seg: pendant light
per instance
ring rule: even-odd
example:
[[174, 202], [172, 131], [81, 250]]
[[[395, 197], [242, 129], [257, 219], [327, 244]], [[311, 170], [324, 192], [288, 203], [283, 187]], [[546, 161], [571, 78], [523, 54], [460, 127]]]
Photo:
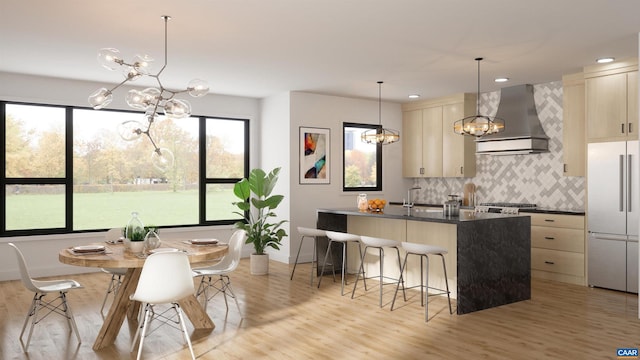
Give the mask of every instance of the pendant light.
[[381, 86], [383, 83], [383, 81], [378, 81], [379, 89], [379, 127], [375, 129], [371, 129], [367, 131], [362, 133], [361, 137], [361, 141], [365, 142], [369, 144], [380, 144], [384, 145], [391, 144], [397, 142], [400, 138], [399, 131], [391, 129], [387, 129], [382, 126], [381, 121]]
[[118, 49], [104, 48], [98, 51], [98, 62], [107, 69], [112, 71], [120, 70], [126, 78], [110, 89], [104, 87], [97, 90], [90, 95], [88, 101], [95, 110], [104, 108], [111, 103], [114, 91], [126, 83], [136, 80], [144, 76], [154, 78], [157, 83], [157, 87], [150, 87], [140, 91], [135, 89], [129, 90], [125, 99], [128, 105], [137, 110], [145, 111], [142, 121], [128, 120], [119, 125], [118, 132], [122, 139], [126, 141], [133, 141], [144, 135], [149, 139], [154, 149], [151, 155], [151, 162], [160, 172], [165, 172], [174, 165], [174, 155], [169, 149], [159, 147], [152, 137], [151, 130], [153, 124], [160, 116], [160, 111], [164, 111], [164, 116], [174, 119], [183, 119], [191, 116], [191, 106], [187, 100], [174, 98], [176, 94], [187, 93], [193, 97], [201, 97], [209, 93], [209, 86], [204, 80], [194, 79], [189, 82], [185, 90], [169, 90], [163, 86], [160, 77], [167, 65], [167, 44], [168, 22], [172, 17], [163, 14], [164, 28], [164, 63], [156, 74], [150, 73], [150, 66], [155, 60], [147, 55], [136, 55], [130, 63], [123, 60]]
[[457, 121], [454, 124], [454, 132], [457, 134], [478, 137], [498, 133], [504, 131], [505, 127], [505, 123], [503, 119], [480, 114], [479, 108], [480, 100], [480, 62], [484, 59], [480, 57], [474, 59], [478, 64], [478, 74], [477, 99], [476, 115], [470, 116]]

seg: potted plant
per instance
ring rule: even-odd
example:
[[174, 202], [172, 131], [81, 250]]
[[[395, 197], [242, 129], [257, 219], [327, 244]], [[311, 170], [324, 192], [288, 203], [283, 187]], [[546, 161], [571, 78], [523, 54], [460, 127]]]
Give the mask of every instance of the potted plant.
[[237, 211], [233, 213], [243, 216], [244, 220], [236, 222], [235, 226], [247, 232], [247, 243], [253, 244], [255, 253], [251, 255], [251, 274], [258, 275], [268, 274], [268, 254], [264, 251], [269, 247], [279, 250], [282, 238], [287, 236], [286, 231], [280, 227], [286, 220], [270, 222], [271, 217], [276, 219], [277, 215], [272, 211], [280, 204], [284, 197], [283, 195], [271, 195], [278, 179], [280, 167], [273, 169], [268, 175], [264, 170], [257, 168], [251, 170], [248, 178], [244, 178], [235, 184], [233, 189], [235, 196], [241, 200], [233, 203], [241, 212]]
[[142, 253], [144, 246], [144, 242], [146, 234], [146, 231], [143, 229], [136, 228], [131, 230], [128, 237], [130, 241], [129, 247], [131, 252], [137, 254]]

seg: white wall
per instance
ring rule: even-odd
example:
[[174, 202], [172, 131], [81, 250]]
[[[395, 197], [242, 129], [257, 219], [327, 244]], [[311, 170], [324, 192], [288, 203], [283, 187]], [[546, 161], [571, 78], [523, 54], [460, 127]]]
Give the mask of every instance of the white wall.
[[[290, 116], [290, 104], [289, 93], [282, 93], [261, 100], [261, 120], [259, 125], [260, 151], [259, 157], [260, 167], [268, 172], [277, 167], [281, 168], [278, 181], [273, 193], [285, 196], [280, 206], [274, 212], [279, 216], [273, 219], [274, 223], [283, 219], [290, 219], [292, 202], [290, 194], [289, 178], [292, 170], [288, 160], [291, 152], [295, 148], [288, 140], [290, 136], [289, 120]], [[287, 237], [283, 241], [279, 251], [272, 249], [267, 249], [270, 255], [270, 259], [285, 263], [289, 263], [290, 244]], [[281, 226], [290, 236], [290, 221]]]
[[[104, 233], [94, 233], [0, 238], [0, 281], [19, 278], [15, 255], [5, 243], [14, 242], [23, 250], [32, 272], [32, 276], [47, 276], [85, 272], [94, 270], [59, 263], [57, 255], [59, 250], [66, 247], [103, 241]], [[87, 98], [92, 91], [106, 84], [23, 75], [0, 72], [0, 100], [41, 103], [57, 105], [68, 105], [88, 107]], [[188, 97], [195, 115], [218, 116], [250, 119], [252, 145], [250, 157], [252, 168], [259, 165], [258, 147], [253, 140], [258, 139], [259, 99], [228, 96], [208, 95], [197, 99]], [[220, 227], [199, 227], [163, 229], [161, 237], [174, 238], [197, 238], [214, 237], [227, 240], [232, 231], [232, 226], [222, 226]], [[114, 109], [129, 109], [124, 100], [128, 87], [115, 91], [113, 103], [107, 108]], [[250, 247], [245, 247], [243, 254], [250, 254]]]
[[[342, 163], [343, 144], [342, 127], [344, 122], [378, 124], [378, 101], [340, 97], [299, 92], [290, 92], [291, 113], [289, 141], [291, 149], [289, 161], [290, 173], [290, 195], [291, 199], [290, 226], [293, 231], [290, 235], [290, 263], [294, 262], [300, 239], [295, 229], [299, 226], [316, 227], [316, 208], [356, 207], [356, 193], [342, 191]], [[299, 180], [299, 126], [330, 128], [330, 184], [300, 185]], [[383, 146], [383, 191], [368, 193], [369, 197], [378, 197], [393, 201], [402, 201], [407, 188], [411, 183], [410, 179], [402, 179], [402, 132], [401, 141], [397, 143]], [[401, 130], [402, 126], [401, 104], [383, 102], [381, 119], [384, 127]], [[312, 242], [306, 241], [299, 257], [304, 261], [310, 261], [312, 257]]]

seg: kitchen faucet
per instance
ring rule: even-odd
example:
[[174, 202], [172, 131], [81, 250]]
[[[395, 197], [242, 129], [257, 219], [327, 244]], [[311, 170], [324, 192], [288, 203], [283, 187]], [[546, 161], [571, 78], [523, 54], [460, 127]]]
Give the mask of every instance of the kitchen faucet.
[[410, 208], [411, 208], [415, 205], [414, 204], [411, 199], [411, 194], [412, 190], [419, 190], [422, 188], [420, 187], [412, 187], [407, 190], [407, 199], [403, 200], [403, 207]]

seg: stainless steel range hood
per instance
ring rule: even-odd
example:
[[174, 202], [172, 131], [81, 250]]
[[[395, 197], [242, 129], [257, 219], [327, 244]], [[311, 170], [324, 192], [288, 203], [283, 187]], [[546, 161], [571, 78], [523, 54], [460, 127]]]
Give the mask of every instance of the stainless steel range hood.
[[501, 97], [496, 117], [503, 119], [505, 123], [505, 130], [500, 133], [484, 136], [476, 140], [476, 154], [499, 155], [530, 154], [535, 153], [548, 152], [548, 137], [545, 133], [538, 118], [534, 100], [534, 90], [531, 84], [508, 87], [501, 89]]

